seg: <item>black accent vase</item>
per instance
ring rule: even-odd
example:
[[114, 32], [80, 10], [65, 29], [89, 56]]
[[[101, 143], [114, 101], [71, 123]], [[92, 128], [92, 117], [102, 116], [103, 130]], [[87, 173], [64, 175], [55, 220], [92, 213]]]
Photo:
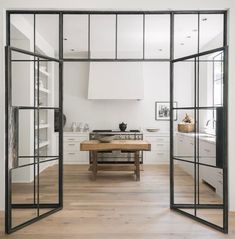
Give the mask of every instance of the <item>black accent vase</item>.
[[[56, 109], [54, 112], [54, 130], [55, 132], [59, 132], [59, 126], [60, 128], [59, 123], [59, 110]], [[66, 117], [63, 113], [63, 128], [65, 126], [66, 122]]]
[[123, 122], [119, 124], [119, 129], [123, 132], [126, 130], [127, 126], [128, 125]]

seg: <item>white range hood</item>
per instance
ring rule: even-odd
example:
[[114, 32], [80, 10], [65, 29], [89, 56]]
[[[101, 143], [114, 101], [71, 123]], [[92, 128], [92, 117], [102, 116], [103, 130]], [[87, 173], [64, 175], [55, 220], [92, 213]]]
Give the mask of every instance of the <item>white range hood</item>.
[[118, 99], [135, 100], [139, 100], [144, 98], [144, 90], [143, 69], [142, 62], [90, 62], [89, 78], [88, 95], [88, 99]]

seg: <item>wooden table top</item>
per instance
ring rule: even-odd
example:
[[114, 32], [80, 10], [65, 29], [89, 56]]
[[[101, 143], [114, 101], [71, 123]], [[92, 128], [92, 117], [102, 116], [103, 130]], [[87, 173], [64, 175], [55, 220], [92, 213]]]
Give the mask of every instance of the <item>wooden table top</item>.
[[150, 151], [151, 149], [151, 144], [144, 140], [112, 140], [111, 142], [107, 143], [101, 143], [100, 141], [96, 140], [87, 140], [89, 141], [85, 141], [81, 142], [80, 146], [80, 150], [83, 151], [92, 151], [119, 150], [141, 151]]

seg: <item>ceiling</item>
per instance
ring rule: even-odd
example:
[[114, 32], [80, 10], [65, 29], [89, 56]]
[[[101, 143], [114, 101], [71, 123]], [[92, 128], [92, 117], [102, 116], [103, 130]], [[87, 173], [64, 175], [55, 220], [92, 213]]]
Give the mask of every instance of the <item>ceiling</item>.
[[[143, 32], [145, 32], [145, 58], [169, 58], [170, 54], [170, 15], [165, 14], [163, 15], [145, 15], [145, 29], [143, 29], [143, 15], [119, 15], [117, 23], [117, 41], [118, 57], [122, 58], [131, 57], [142, 58], [143, 42]], [[116, 23], [116, 19], [115, 15], [90, 15], [90, 45], [91, 57], [96, 57], [111, 58], [115, 56]], [[68, 57], [86, 57], [88, 50], [88, 15], [64, 15], [64, 19], [63, 23], [64, 29], [64, 55]], [[175, 57], [178, 57], [196, 53], [198, 45], [198, 15], [181, 14], [175, 16], [174, 45]], [[209, 41], [213, 48], [222, 46], [223, 36], [223, 14], [201, 14], [199, 21], [200, 26], [199, 41], [200, 50], [205, 50], [210, 49]], [[36, 15], [36, 31], [58, 52], [59, 20], [58, 15]], [[32, 15], [24, 15], [25, 19], [33, 25]]]

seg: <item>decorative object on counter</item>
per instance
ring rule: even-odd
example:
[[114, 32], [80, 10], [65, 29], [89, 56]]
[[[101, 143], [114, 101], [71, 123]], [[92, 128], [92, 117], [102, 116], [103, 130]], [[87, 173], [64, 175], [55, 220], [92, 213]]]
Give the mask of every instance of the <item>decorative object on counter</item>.
[[[55, 132], [59, 132], [59, 110], [57, 109], [55, 109], [54, 114], [54, 130]], [[63, 113], [63, 128], [65, 126], [66, 122], [66, 117]], [[41, 121], [40, 123], [42, 123]]]
[[146, 128], [146, 131], [151, 132], [157, 132], [161, 129], [157, 128]]
[[77, 123], [76, 122], [72, 122], [71, 128], [72, 130], [72, 132], [76, 132], [77, 128]]
[[194, 132], [195, 128], [195, 125], [194, 120], [191, 116], [186, 113], [185, 117], [182, 121], [182, 122], [178, 124], [178, 131], [180, 132], [187, 133]]
[[[167, 121], [170, 120], [170, 102], [164, 101], [158, 101], [160, 102], [155, 102], [155, 120], [163, 121]], [[174, 111], [174, 119], [176, 122], [177, 118], [177, 111]], [[174, 108], [178, 107], [177, 106], [177, 102], [174, 102], [173, 105]]]
[[89, 124], [85, 123], [83, 130], [84, 132], [88, 132], [89, 130]]
[[85, 123], [81, 122], [78, 124], [78, 132], [83, 132], [84, 130], [85, 125], [83, 124]]
[[123, 122], [119, 124], [119, 129], [123, 132], [126, 130], [127, 126], [128, 125]]
[[108, 143], [115, 139], [116, 136], [114, 135], [107, 135], [103, 134], [105, 135], [98, 135], [97, 139], [99, 139], [97, 140], [103, 143]]

